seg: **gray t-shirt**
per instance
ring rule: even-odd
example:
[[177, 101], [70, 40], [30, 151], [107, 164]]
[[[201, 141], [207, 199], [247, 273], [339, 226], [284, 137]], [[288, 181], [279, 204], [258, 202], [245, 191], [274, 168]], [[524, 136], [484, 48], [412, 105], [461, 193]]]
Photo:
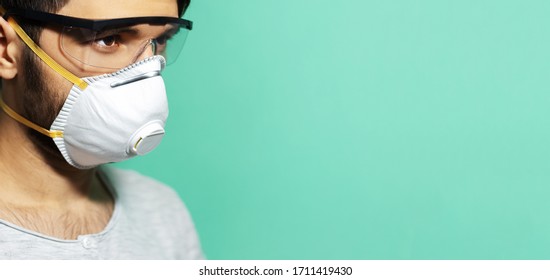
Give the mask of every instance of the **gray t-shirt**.
[[115, 201], [113, 214], [106, 228], [100, 233], [80, 236], [75, 240], [64, 240], [51, 237], [25, 229], [13, 224], [0, 220], [0, 259], [62, 259], [66, 260], [75, 259], [202, 259], [203, 256], [193, 222], [186, 208], [175, 191], [159, 182], [132, 171], [126, 171], [104, 166], [99, 169], [98, 174], [110, 191]]

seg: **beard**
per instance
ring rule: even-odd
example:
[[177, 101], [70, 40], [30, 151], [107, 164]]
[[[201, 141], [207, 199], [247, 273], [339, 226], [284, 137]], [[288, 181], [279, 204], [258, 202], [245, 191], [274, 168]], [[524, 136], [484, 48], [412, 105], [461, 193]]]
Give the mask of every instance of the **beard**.
[[[65, 100], [60, 100], [59, 95], [51, 85], [54, 83], [46, 81], [47, 77], [44, 72], [42, 65], [42, 61], [29, 49], [25, 49], [22, 60], [24, 72], [24, 76], [27, 81], [22, 93], [23, 105], [23, 114], [27, 119], [43, 128], [49, 129], [63, 106]], [[40, 152], [48, 159], [60, 159], [65, 161], [52, 138], [46, 136], [28, 127], [27, 134], [29, 138]]]

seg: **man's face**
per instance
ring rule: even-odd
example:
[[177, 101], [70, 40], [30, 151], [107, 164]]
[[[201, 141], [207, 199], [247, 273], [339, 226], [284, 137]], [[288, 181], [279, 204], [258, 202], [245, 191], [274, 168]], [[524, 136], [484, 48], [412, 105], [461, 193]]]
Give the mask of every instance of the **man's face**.
[[[73, 85], [68, 81], [44, 63], [33, 53], [27, 49], [22, 59], [23, 63], [18, 68], [25, 78], [21, 86], [24, 92], [23, 107], [28, 118], [42, 127], [49, 128], [59, 112]], [[152, 16], [178, 17], [177, 0], [96, 0], [92, 1], [86, 0], [72, 0], [57, 13], [62, 15], [90, 19], [109, 19], [129, 17]], [[116, 71], [118, 69], [103, 69], [84, 67], [78, 63], [64, 51], [60, 43], [60, 29], [53, 27], [45, 27], [41, 34], [39, 44], [43, 50], [62, 66], [78, 77], [93, 76]], [[34, 141], [44, 150], [59, 155], [59, 153], [52, 140], [29, 130]]]

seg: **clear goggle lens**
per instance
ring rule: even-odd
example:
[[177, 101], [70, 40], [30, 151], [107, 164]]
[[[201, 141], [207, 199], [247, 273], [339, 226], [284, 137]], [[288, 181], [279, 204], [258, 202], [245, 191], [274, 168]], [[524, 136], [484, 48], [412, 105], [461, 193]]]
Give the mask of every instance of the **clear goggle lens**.
[[189, 30], [176, 23], [168, 23], [163, 25], [138, 24], [131, 26], [98, 31], [94, 31], [84, 28], [64, 27], [62, 31], [61, 44], [63, 51], [78, 63], [94, 67], [112, 69], [120, 69], [140, 60], [153, 55], [163, 55], [169, 65], [176, 60], [182, 49], [185, 43]]

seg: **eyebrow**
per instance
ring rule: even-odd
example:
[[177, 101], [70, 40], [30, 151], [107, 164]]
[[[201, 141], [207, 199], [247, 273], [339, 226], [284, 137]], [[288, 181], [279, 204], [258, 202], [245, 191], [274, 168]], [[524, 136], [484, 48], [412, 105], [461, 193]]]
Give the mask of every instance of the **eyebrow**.
[[96, 36], [102, 36], [116, 34], [123, 33], [127, 33], [133, 35], [137, 35], [141, 32], [136, 28], [128, 27], [123, 27], [119, 28], [116, 28], [101, 30], [97, 32]]
[[163, 34], [168, 35], [174, 35], [178, 33], [181, 29], [181, 28], [173, 26], [172, 24], [170, 27], [164, 30]]

